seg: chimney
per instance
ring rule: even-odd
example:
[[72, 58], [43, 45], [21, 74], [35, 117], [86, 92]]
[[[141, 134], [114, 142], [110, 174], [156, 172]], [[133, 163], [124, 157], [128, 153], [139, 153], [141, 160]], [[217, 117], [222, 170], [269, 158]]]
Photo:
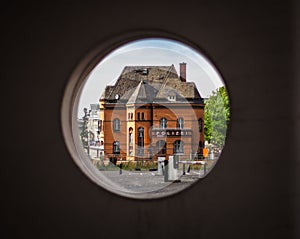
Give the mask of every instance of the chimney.
[[186, 82], [186, 63], [182, 62], [181, 64], [180, 62], [180, 79], [182, 82]]

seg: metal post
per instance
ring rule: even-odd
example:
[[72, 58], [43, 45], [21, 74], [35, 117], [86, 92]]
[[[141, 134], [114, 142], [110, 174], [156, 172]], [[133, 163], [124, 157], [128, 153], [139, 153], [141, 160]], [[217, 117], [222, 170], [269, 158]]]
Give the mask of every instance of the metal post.
[[169, 171], [168, 161], [166, 158], [164, 161], [164, 182], [168, 182], [168, 169]]
[[136, 166], [135, 170], [138, 171], [142, 170], [141, 169], [139, 166], [139, 164], [140, 158], [138, 157], [136, 157]]
[[119, 173], [121, 176], [122, 172], [122, 161], [120, 164], [120, 169]]

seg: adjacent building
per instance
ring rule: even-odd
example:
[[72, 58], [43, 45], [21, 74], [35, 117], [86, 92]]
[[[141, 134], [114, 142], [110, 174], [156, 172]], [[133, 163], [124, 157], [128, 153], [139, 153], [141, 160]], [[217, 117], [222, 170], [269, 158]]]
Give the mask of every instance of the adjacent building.
[[186, 78], [186, 63], [180, 63], [180, 74], [178, 75], [174, 66], [126, 66], [114, 85], [108, 85], [105, 89], [99, 101], [100, 110], [99, 133], [99, 140], [103, 142], [104, 146], [104, 155], [108, 158], [115, 158], [124, 160], [155, 159], [172, 155], [182, 158], [202, 157], [202, 150], [204, 142], [204, 102], [194, 82], [188, 82]]
[[99, 128], [100, 120], [99, 121], [100, 113], [100, 109], [99, 104], [90, 104], [90, 109], [88, 121], [88, 124], [89, 140], [90, 145], [100, 145], [100, 132]]

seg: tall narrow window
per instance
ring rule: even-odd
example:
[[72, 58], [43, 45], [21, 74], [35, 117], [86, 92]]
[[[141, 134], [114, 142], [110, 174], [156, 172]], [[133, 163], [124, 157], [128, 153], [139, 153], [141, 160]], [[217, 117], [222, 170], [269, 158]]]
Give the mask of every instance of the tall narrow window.
[[131, 126], [129, 129], [129, 137], [128, 135], [129, 139], [129, 146], [128, 148], [129, 156], [132, 156], [133, 154], [133, 129]]
[[144, 116], [144, 112], [142, 112], [142, 120], [145, 120]]
[[184, 145], [183, 141], [179, 140], [176, 140], [174, 143], [174, 154], [184, 153]]
[[140, 127], [138, 129], [138, 155], [144, 155], [144, 128]]
[[162, 129], [166, 129], [167, 127], [167, 122], [166, 118], [161, 118], [160, 121], [160, 128]]
[[120, 154], [120, 145], [119, 141], [114, 141], [113, 146], [113, 154]]
[[198, 120], [198, 128], [199, 132], [202, 132], [202, 120], [200, 117]]
[[129, 144], [133, 144], [133, 129], [131, 126], [129, 129]]
[[182, 118], [178, 118], [177, 121], [177, 128], [182, 129], [184, 128], [184, 119]]
[[98, 131], [101, 132], [102, 130], [102, 123], [103, 121], [102, 120], [98, 120]]
[[163, 140], [161, 140], [156, 143], [157, 150], [157, 154], [160, 155], [166, 155], [166, 142]]
[[116, 118], [116, 119], [113, 120], [113, 130], [116, 131], [120, 131], [120, 120]]

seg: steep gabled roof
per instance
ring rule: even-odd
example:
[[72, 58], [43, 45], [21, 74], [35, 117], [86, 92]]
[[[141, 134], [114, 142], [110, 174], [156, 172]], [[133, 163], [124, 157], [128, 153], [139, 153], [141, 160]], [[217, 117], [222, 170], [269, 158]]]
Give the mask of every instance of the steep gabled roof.
[[114, 88], [114, 86], [108, 85], [107, 85], [105, 89], [100, 98], [101, 99], [108, 99], [110, 95]]
[[185, 99], [202, 99], [197, 89], [196, 85], [192, 82], [182, 82], [179, 77], [173, 64], [170, 66], [125, 66], [114, 86], [107, 86], [100, 99], [111, 100], [115, 100], [116, 95], [118, 95], [120, 100], [125, 103], [136, 103], [160, 101], [168, 100], [168, 96], [171, 94], [176, 96], [176, 100]]
[[141, 80], [139, 84], [134, 91], [129, 99], [127, 103], [129, 104], [138, 103], [153, 102], [154, 97], [155, 98], [158, 91], [158, 90], [150, 85], [145, 81], [143, 81]]
[[180, 80], [172, 78], [168, 78], [159, 91], [156, 98], [163, 99], [167, 98], [170, 93], [170, 91], [175, 91], [182, 97], [189, 99], [193, 98], [194, 99], [201, 99], [201, 97], [194, 82], [181, 82]]
[[154, 83], [158, 83], [161, 84], [168, 75], [172, 75], [172, 77], [174, 77], [178, 78], [178, 75], [173, 64], [170, 66], [125, 66], [121, 74], [121, 78], [123, 78], [131, 80], [136, 80], [140, 82], [141, 80], [145, 80], [146, 81], [150, 84]]

